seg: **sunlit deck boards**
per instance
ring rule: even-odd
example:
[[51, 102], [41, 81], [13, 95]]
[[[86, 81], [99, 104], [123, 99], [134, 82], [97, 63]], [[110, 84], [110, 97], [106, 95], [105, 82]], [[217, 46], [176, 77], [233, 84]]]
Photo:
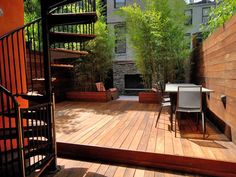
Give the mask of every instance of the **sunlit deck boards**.
[[[59, 173], [54, 176], [59, 177], [90, 177], [174, 177], [189, 176], [187, 177], [194, 176], [198, 176], [196, 175], [186, 174], [182, 173], [178, 173], [167, 171], [160, 171], [154, 170], [135, 167], [125, 166], [120, 166], [107, 164], [95, 163], [78, 161], [72, 160], [62, 159], [58, 159], [58, 163], [62, 168], [62, 169]], [[54, 175], [49, 175], [52, 176]]]
[[208, 122], [207, 125], [207, 134], [209, 135], [206, 140], [202, 140], [202, 134], [196, 131], [196, 125], [189, 119], [182, 120], [181, 128], [181, 132], [176, 139], [174, 133], [170, 131], [170, 127], [169, 116], [167, 112], [163, 112], [160, 118], [157, 129], [155, 125], [157, 110], [157, 105], [153, 104], [143, 104], [133, 101], [114, 101], [106, 103], [65, 102], [56, 105], [56, 123], [57, 141], [77, 144], [94, 145], [102, 147], [107, 147], [141, 151], [167, 154], [201, 158], [206, 159], [221, 160], [225, 161], [236, 162], [236, 146], [231, 142]]

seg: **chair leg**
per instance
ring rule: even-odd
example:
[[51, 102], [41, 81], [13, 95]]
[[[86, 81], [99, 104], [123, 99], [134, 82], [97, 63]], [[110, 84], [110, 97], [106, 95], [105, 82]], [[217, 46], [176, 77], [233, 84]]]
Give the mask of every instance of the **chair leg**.
[[198, 127], [199, 123], [199, 113], [197, 111], [197, 123], [196, 121], [197, 132], [199, 129], [199, 125]]
[[177, 133], [177, 120], [176, 111], [175, 113], [175, 138], [177, 134], [176, 131]]
[[205, 139], [206, 126], [205, 121], [204, 113], [202, 111], [201, 115], [202, 113], [202, 125], [203, 135], [203, 139]]
[[157, 127], [158, 121], [160, 117], [163, 107], [162, 105], [161, 105], [158, 115], [156, 122], [155, 127]]

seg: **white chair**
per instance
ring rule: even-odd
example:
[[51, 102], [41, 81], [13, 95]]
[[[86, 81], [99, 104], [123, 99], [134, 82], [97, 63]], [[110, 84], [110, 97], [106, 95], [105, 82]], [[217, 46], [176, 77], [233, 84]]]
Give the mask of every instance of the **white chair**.
[[[205, 133], [206, 129], [205, 120], [204, 114], [202, 108], [202, 86], [180, 86], [178, 87], [177, 102], [175, 114], [175, 137], [176, 137], [177, 119], [176, 114], [177, 112], [196, 113], [201, 113], [202, 121], [203, 138], [205, 138]], [[199, 122], [199, 118], [197, 122], [198, 124]], [[179, 123], [180, 121], [180, 116], [179, 118]], [[197, 117], [198, 119], [198, 116]]]

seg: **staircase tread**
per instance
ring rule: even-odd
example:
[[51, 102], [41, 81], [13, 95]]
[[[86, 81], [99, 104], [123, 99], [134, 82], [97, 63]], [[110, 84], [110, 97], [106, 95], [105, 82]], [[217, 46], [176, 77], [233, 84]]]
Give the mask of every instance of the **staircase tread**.
[[47, 8], [52, 9], [53, 9], [53, 8], [65, 5], [73, 3], [79, 1], [77, 0], [54, 0], [54, 3], [53, 1], [49, 1], [49, 5], [48, 3], [49, 7]]
[[[45, 78], [33, 78], [35, 79], [31, 79], [34, 81], [45, 81]], [[54, 77], [50, 79], [52, 79], [52, 82], [56, 81], [56, 78]]]
[[71, 16], [71, 15], [74, 16], [83, 16], [92, 15], [96, 15], [96, 12], [83, 12], [79, 13], [58, 13], [50, 14], [50, 16], [64, 15]]
[[94, 34], [82, 34], [78, 33], [64, 32], [51, 32], [49, 33], [50, 39], [50, 44], [57, 43], [62, 43], [79, 42], [85, 42], [93, 39], [97, 36]]
[[52, 28], [52, 26], [65, 25], [77, 25], [92, 24], [96, 22], [97, 20], [97, 16], [95, 12], [86, 12], [84, 13], [57, 13], [51, 14], [48, 16], [49, 20], [49, 24]]
[[76, 36], [81, 37], [96, 37], [96, 35], [94, 34], [80, 34], [76, 33], [62, 32], [50, 32], [51, 35], [62, 35], [69, 36], [73, 36], [78, 37]]
[[31, 91], [29, 92], [28, 92], [24, 94], [20, 94], [20, 96], [45, 96], [43, 95], [38, 93], [38, 91]]
[[74, 66], [70, 64], [51, 64], [51, 67], [55, 67], [68, 68], [73, 68]]
[[85, 55], [89, 54], [87, 53], [89, 52], [85, 51], [72, 50], [57, 48], [50, 48], [50, 51], [62, 52], [76, 54]]

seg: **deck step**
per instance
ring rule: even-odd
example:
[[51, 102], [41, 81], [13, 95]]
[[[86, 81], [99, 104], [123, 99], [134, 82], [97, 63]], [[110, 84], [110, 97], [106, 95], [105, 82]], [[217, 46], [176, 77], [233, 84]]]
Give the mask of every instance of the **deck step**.
[[48, 99], [47, 98], [45, 95], [41, 94], [36, 91], [31, 91], [33, 92], [28, 92], [24, 94], [19, 94], [14, 96], [19, 96], [23, 98], [24, 99], [29, 100], [27, 101], [32, 101], [38, 103], [43, 103], [47, 102]]
[[65, 64], [51, 64], [51, 67], [58, 68], [73, 68], [74, 66], [75, 65]]
[[50, 32], [49, 34], [50, 38], [50, 42], [51, 44], [58, 43], [80, 42], [85, 42], [93, 39], [97, 36], [93, 34], [79, 34], [73, 33], [57, 32]]
[[[39, 82], [45, 81], [45, 78], [34, 78], [31, 80], [36, 81], [41, 81]], [[56, 78], [52, 77], [54, 78], [51, 78], [51, 80], [52, 82], [56, 81]]]
[[49, 23], [51, 26], [64, 25], [84, 24], [90, 24], [95, 23], [97, 19], [96, 12], [87, 12], [83, 13], [61, 13], [53, 14], [49, 15]]
[[90, 54], [86, 51], [71, 50], [59, 48], [54, 48], [56, 49], [51, 48], [50, 50], [51, 56], [53, 60], [56, 59], [56, 60], [63, 59], [77, 59], [81, 57], [82, 56], [84, 56]]
[[82, 0], [51, 0], [47, 1], [48, 5], [47, 3], [48, 6], [48, 9], [53, 9], [53, 8], [65, 5], [72, 3], [74, 3]]

